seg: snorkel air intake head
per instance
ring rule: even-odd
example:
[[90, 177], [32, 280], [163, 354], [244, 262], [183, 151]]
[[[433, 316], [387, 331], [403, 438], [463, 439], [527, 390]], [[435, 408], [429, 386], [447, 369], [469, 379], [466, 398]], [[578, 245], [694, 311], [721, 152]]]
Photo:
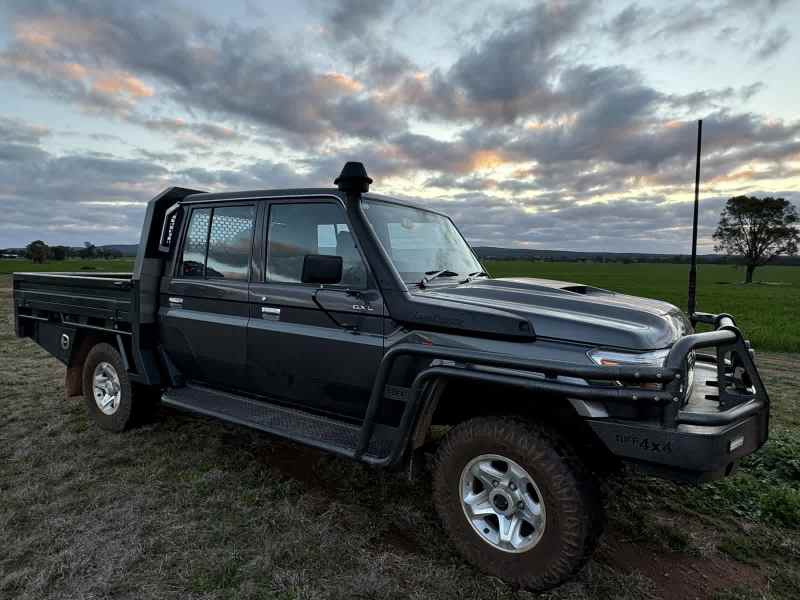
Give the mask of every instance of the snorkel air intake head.
[[369, 192], [369, 185], [374, 181], [368, 175], [362, 162], [347, 162], [344, 166], [339, 176], [335, 179], [334, 184], [338, 186], [338, 189], [348, 194], [359, 194]]

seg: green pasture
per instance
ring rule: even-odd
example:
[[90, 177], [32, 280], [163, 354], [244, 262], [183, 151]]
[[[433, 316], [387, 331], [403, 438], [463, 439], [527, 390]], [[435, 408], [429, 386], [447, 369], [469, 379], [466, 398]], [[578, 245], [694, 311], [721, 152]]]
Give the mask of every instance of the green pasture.
[[85, 271], [89, 273], [93, 271], [114, 272], [127, 272], [133, 269], [133, 259], [129, 258], [119, 259], [80, 259], [76, 258], [59, 261], [48, 261], [38, 264], [26, 259], [0, 259], [0, 275], [23, 271], [29, 272], [34, 271], [38, 272], [57, 271]]

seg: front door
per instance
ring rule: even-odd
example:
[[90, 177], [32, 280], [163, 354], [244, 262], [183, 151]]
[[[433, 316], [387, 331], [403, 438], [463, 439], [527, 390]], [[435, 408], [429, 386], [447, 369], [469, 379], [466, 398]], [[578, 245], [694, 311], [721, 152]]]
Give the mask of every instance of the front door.
[[[267, 207], [262, 281], [252, 281], [250, 288], [250, 319], [247, 338], [247, 379], [252, 392], [306, 409], [359, 419], [364, 414], [377, 370], [383, 355], [383, 303], [349, 228], [343, 206], [335, 199], [310, 199], [304, 200], [272, 200]], [[341, 284], [321, 286], [301, 283], [303, 259], [308, 254], [338, 255], [343, 257], [343, 278]]]
[[168, 355], [182, 373], [190, 379], [220, 387], [235, 389], [245, 389], [246, 340], [249, 311], [248, 287], [256, 209], [255, 204], [217, 204], [213, 206], [194, 205], [188, 216], [188, 224], [172, 278], [165, 278], [161, 291], [160, 315], [161, 337]]

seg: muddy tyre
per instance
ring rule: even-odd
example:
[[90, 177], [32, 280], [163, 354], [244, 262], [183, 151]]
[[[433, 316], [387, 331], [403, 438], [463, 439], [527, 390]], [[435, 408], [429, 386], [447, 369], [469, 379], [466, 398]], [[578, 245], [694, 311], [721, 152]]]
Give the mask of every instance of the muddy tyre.
[[482, 571], [529, 590], [540, 591], [559, 585], [576, 574], [590, 557], [603, 527], [603, 512], [597, 486], [592, 476], [565, 441], [554, 432], [540, 425], [521, 419], [498, 417], [472, 419], [451, 429], [437, 451], [433, 474], [434, 502], [445, 529], [462, 555]]
[[153, 399], [153, 391], [132, 385], [121, 356], [116, 348], [106, 343], [99, 343], [90, 350], [85, 359], [82, 374], [82, 383], [83, 393], [89, 415], [99, 425], [108, 431], [121, 432], [138, 423], [152, 413]]

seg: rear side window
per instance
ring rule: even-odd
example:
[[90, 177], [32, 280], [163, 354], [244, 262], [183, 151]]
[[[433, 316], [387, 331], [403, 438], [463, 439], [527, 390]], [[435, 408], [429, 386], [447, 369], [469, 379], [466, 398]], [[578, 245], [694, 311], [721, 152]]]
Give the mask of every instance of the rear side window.
[[215, 208], [213, 212], [208, 248], [208, 254], [206, 266], [206, 277], [240, 280], [248, 279], [254, 215], [254, 206], [242, 206], [240, 207], [225, 207]]
[[204, 277], [205, 262], [208, 244], [208, 231], [211, 219], [211, 208], [193, 210], [185, 239], [180, 273], [183, 277], [200, 278]]
[[195, 209], [192, 213], [185, 241], [180, 273], [183, 277], [192, 278], [243, 280], [248, 279], [255, 206], [223, 206], [225, 207]]

